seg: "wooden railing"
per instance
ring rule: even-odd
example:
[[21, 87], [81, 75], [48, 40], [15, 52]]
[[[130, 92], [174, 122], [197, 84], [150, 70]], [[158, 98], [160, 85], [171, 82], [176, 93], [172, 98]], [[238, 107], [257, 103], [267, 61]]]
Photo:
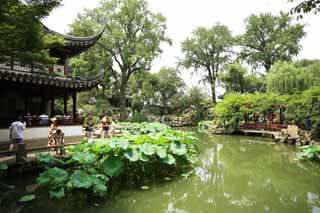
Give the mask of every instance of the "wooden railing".
[[245, 123], [240, 126], [241, 129], [253, 129], [257, 130], [258, 129], [279, 131], [282, 129], [286, 129], [287, 127], [287, 125], [283, 124], [273, 124], [269, 123], [271, 124], [261, 123]]
[[16, 157], [16, 162], [20, 162], [25, 160], [27, 158], [27, 154], [37, 152], [37, 153], [41, 152], [50, 151], [54, 149], [59, 151], [57, 152], [61, 154], [59, 155], [63, 155], [62, 149], [63, 151], [64, 149], [64, 147], [69, 146], [80, 144], [80, 142], [76, 142], [74, 143], [69, 143], [60, 145], [50, 146], [45, 146], [29, 148], [25, 148], [25, 144], [18, 144], [17, 149], [18, 150], [10, 151], [0, 151], [0, 158], [2, 157], [15, 155]]

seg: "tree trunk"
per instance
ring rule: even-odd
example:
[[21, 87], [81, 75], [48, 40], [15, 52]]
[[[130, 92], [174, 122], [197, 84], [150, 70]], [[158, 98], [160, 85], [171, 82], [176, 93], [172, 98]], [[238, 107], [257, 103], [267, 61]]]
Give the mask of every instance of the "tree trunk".
[[126, 89], [126, 84], [123, 82], [122, 81], [120, 88], [120, 119], [121, 121], [125, 121], [126, 119], [126, 93], [125, 95]]
[[166, 105], [168, 105], [167, 102], [168, 101], [163, 101], [164, 109], [164, 115], [167, 115], [168, 113], [168, 106]]
[[215, 82], [216, 80], [215, 79], [211, 79], [210, 82], [212, 97], [212, 98], [213, 103], [216, 103], [216, 97], [215, 86]]

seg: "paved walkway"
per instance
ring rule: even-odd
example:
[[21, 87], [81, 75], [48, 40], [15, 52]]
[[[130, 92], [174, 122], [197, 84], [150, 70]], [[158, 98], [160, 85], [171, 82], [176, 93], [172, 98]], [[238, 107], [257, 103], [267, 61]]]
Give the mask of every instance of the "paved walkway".
[[[26, 128], [26, 129], [24, 132], [24, 140], [28, 140], [41, 139], [47, 138], [48, 136], [49, 127], [34, 127], [30, 128]], [[59, 126], [60, 130], [61, 128], [65, 135], [65, 137], [83, 136], [82, 130], [82, 126], [80, 125], [76, 125], [78, 126]], [[3, 142], [8, 142], [9, 140], [9, 129], [0, 129], [0, 143]]]

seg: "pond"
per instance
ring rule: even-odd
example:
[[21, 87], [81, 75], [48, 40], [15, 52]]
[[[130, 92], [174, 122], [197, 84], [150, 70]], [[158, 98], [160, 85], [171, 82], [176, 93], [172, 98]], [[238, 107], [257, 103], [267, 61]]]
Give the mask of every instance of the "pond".
[[[178, 178], [171, 180], [164, 180], [157, 184], [152, 184], [148, 190], [144, 190], [137, 186], [130, 189], [121, 190], [115, 197], [107, 201], [91, 202], [81, 206], [69, 205], [67, 200], [53, 201], [43, 196], [28, 204], [21, 204], [14, 202], [0, 204], [0, 212], [22, 210], [19, 212], [43, 212], [50, 213], [65, 212], [86, 213], [90, 212], [103, 213], [113, 212], [111, 213], [170, 212], [271, 212], [320, 212], [320, 163], [294, 161], [296, 151], [294, 147], [273, 143], [270, 139], [239, 136], [216, 136], [198, 135], [200, 142], [200, 160], [199, 165], [195, 170], [195, 174], [187, 178]], [[6, 182], [17, 185], [16, 196], [23, 193], [25, 181], [33, 182], [34, 177], [17, 177]]]

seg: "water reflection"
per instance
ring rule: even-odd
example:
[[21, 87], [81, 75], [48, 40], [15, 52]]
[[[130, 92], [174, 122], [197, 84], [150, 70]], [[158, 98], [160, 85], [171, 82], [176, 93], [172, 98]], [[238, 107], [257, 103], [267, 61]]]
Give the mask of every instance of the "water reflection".
[[[195, 174], [187, 179], [182, 178], [164, 182], [160, 185], [152, 186], [150, 190], [122, 190], [114, 200], [95, 206], [90, 205], [76, 209], [68, 209], [68, 212], [122, 213], [159, 212], [184, 212], [263, 212], [320, 212], [320, 196], [319, 165], [311, 162], [299, 162], [294, 160], [294, 148], [272, 143], [270, 140], [233, 136], [218, 136], [208, 137], [200, 134], [200, 158], [199, 165], [195, 170]], [[38, 200], [33, 209], [24, 208], [22, 212], [34, 212], [34, 209], [50, 212], [65, 212], [61, 204], [52, 203], [47, 206], [42, 205], [43, 201]]]

